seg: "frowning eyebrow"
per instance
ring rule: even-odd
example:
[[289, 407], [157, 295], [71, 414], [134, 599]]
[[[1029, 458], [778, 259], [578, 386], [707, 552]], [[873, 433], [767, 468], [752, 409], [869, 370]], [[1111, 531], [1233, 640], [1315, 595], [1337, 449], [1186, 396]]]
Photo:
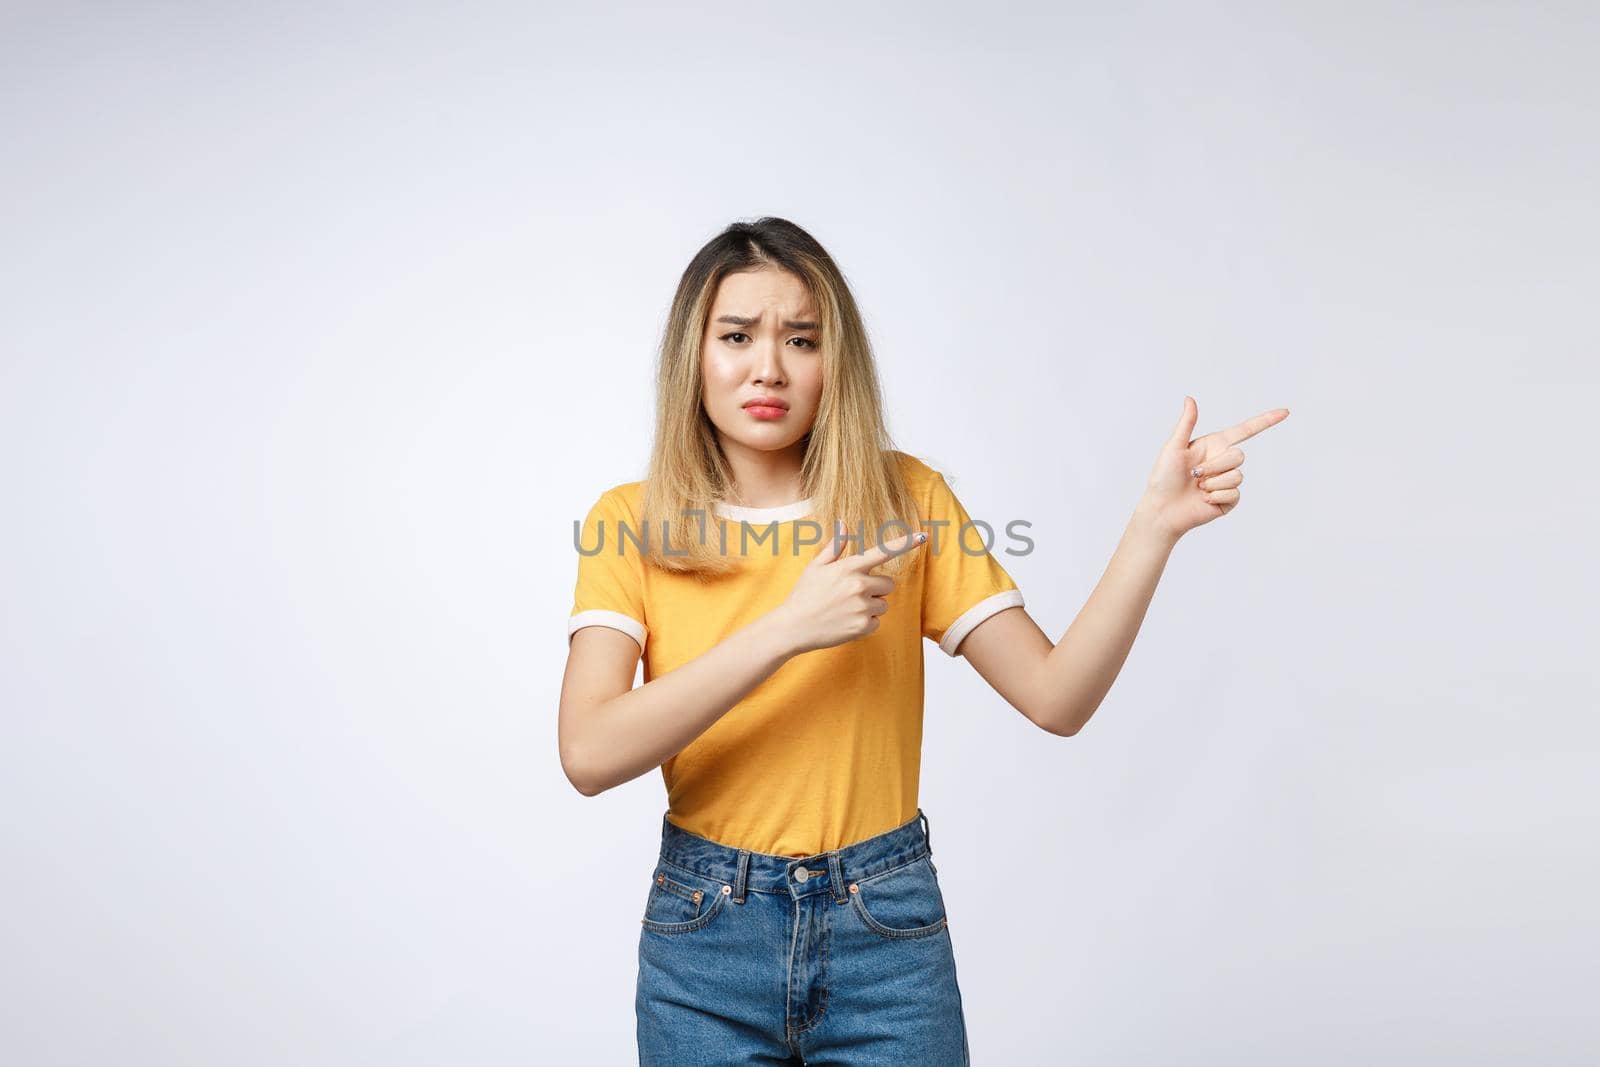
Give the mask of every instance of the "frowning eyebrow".
[[[757, 325], [760, 321], [760, 316], [753, 317], [746, 317], [728, 314], [720, 316], [714, 321], [745, 327]], [[818, 323], [809, 321], [801, 321], [785, 320], [782, 324], [784, 328], [795, 330], [818, 330]]]

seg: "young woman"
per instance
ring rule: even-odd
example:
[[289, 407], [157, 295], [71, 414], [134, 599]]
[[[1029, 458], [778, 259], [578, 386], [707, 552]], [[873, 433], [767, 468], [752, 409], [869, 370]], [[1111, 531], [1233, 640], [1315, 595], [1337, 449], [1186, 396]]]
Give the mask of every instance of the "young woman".
[[[1287, 417], [1283, 408], [1191, 441], [1197, 410], [1189, 397], [1103, 578], [1062, 640], [1052, 643], [1024, 610], [1022, 595], [940, 473], [889, 443], [871, 348], [850, 290], [830, 256], [807, 232], [782, 218], [730, 225], [696, 254], [679, 283], [661, 346], [656, 433], [646, 479], [607, 488], [583, 520], [558, 729], [562, 766], [578, 791], [591, 796], [660, 767], [667, 790], [661, 848], [644, 899], [635, 1008], [640, 1064], [967, 1064], [970, 1057], [948, 923], [918, 792], [925, 637], [950, 656], [963, 655], [1006, 701], [1044, 731], [1071, 736], [1093, 715], [1125, 660], [1169, 554], [1182, 533], [1228, 512], [1239, 500], [1241, 441]], [[642, 654], [644, 685], [632, 686]]]

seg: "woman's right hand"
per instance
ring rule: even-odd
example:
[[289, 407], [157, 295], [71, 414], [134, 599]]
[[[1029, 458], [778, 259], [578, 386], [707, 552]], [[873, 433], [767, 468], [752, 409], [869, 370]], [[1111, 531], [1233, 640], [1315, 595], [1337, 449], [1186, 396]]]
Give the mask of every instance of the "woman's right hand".
[[836, 535], [827, 538], [801, 574], [786, 601], [776, 611], [795, 654], [835, 646], [875, 632], [880, 625], [878, 617], [889, 610], [885, 597], [895, 589], [895, 578], [866, 573], [888, 559], [926, 543], [927, 533], [907, 533], [858, 554], [842, 552], [841, 545], [848, 543], [840, 521]]

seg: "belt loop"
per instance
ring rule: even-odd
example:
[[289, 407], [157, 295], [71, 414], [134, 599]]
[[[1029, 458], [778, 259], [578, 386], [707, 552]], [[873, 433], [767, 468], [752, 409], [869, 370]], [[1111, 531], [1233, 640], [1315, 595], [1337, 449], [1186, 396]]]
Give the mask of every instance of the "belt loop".
[[751, 854], [748, 849], [740, 849], [738, 858], [736, 875], [732, 897], [733, 903], [744, 904], [747, 885], [747, 876]]
[[840, 850], [835, 849], [829, 852], [828, 859], [830, 879], [834, 889], [834, 897], [837, 904], [847, 903], [848, 899], [845, 889], [841, 855]]
[[927, 817], [920, 807], [918, 809], [918, 816], [921, 823], [930, 854], [931, 854], [931, 834]]

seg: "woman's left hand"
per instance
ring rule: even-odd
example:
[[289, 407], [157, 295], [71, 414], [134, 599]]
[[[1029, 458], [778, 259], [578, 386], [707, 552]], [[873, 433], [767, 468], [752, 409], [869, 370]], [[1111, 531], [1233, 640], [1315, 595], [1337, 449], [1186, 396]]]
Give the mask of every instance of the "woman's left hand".
[[1227, 514], [1239, 503], [1244, 453], [1236, 444], [1288, 418], [1288, 408], [1273, 409], [1225, 429], [1190, 440], [1197, 418], [1197, 403], [1186, 395], [1184, 410], [1173, 432], [1163, 446], [1139, 506], [1174, 541], [1189, 530]]

